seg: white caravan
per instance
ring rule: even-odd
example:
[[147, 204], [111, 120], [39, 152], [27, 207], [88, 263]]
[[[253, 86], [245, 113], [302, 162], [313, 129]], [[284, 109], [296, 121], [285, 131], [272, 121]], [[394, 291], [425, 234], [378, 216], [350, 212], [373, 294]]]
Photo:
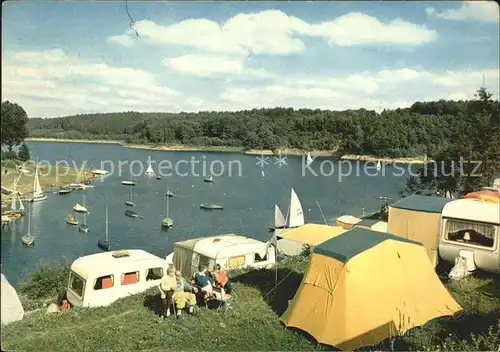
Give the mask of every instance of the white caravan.
[[500, 274], [500, 204], [476, 199], [458, 199], [448, 203], [442, 208], [440, 231], [439, 255], [442, 260], [455, 264], [455, 258], [462, 257], [466, 260], [468, 271], [472, 271], [477, 268], [484, 271]]
[[168, 255], [166, 260], [182, 272], [183, 276], [189, 279], [197, 272], [199, 264], [206, 264], [212, 272], [216, 263], [227, 270], [244, 267], [263, 268], [272, 266], [275, 262], [275, 248], [268, 243], [263, 242], [247, 237], [231, 234], [191, 239], [175, 243], [174, 252]]
[[121, 298], [145, 291], [152, 287], [160, 285], [161, 280], [165, 273], [168, 265], [166, 260], [151, 254], [143, 250], [124, 250], [94, 254], [78, 258], [71, 264], [67, 290], [67, 297], [72, 306], [83, 307], [95, 307], [106, 306]]

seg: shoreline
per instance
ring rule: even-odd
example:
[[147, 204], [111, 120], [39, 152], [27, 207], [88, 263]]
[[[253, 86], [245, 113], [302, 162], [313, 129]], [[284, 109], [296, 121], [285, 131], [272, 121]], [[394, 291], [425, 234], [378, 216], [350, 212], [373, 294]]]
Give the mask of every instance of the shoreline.
[[[282, 154], [288, 156], [305, 156], [308, 152], [298, 149], [288, 148], [284, 148], [275, 153], [271, 150], [248, 149], [241, 147], [196, 146], [176, 144], [169, 145], [128, 144], [121, 141], [109, 140], [97, 140], [54, 138], [27, 138], [26, 141], [53, 142], [84, 143], [93, 144], [116, 144], [126, 148], [138, 149], [156, 151], [204, 152], [240, 153], [245, 155], [254, 156], [264, 155], [266, 156]], [[380, 157], [369, 155], [342, 154], [332, 151], [314, 150], [316, 151], [310, 151], [311, 157], [333, 157], [342, 160], [347, 160], [369, 162], [375, 162], [380, 161], [381, 163], [392, 164], [396, 163], [405, 164], [425, 164], [425, 157], [400, 157], [396, 158], [384, 157]], [[429, 158], [426, 162], [433, 162]]]

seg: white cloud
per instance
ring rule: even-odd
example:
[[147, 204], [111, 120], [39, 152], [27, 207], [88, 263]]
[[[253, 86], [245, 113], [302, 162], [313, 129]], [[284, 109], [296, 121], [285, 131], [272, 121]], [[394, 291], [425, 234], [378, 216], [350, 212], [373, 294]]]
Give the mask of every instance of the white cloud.
[[494, 1], [462, 1], [459, 8], [446, 10], [441, 12], [431, 11], [433, 12], [427, 15], [435, 15], [438, 17], [448, 20], [472, 20], [488, 22], [499, 22], [499, 5]]
[[[377, 18], [360, 13], [349, 13], [332, 20], [316, 24], [307, 22], [278, 10], [266, 10], [256, 13], [236, 15], [222, 24], [206, 19], [188, 19], [169, 26], [163, 26], [148, 20], [136, 21], [135, 28], [143, 39], [150, 43], [158, 44], [181, 45], [213, 53], [247, 55], [251, 53], [256, 54], [265, 54], [288, 55], [302, 52], [306, 50], [304, 42], [298, 36], [306, 36], [323, 38], [331, 44], [344, 46], [375, 44], [410, 45], [420, 45], [436, 40], [437, 32], [422, 25], [418, 25], [399, 19], [386, 23], [381, 22]], [[136, 33], [128, 29], [124, 34], [109, 37], [108, 41], [119, 43], [128, 46], [132, 44], [131, 37]]]
[[431, 16], [435, 14], [436, 12], [435, 8], [431, 7], [427, 7], [429, 8], [425, 8], [425, 11], [428, 16]]
[[262, 69], [254, 69], [246, 67], [244, 58], [202, 54], [200, 55], [187, 55], [176, 57], [163, 59], [162, 64], [178, 72], [193, 76], [204, 77], [224, 76], [228, 79], [242, 79], [247, 80], [272, 78], [276, 76]]
[[276, 83], [255, 88], [229, 88], [221, 94], [221, 99], [231, 102], [243, 108], [284, 106], [298, 108], [324, 108], [336, 110], [365, 108], [377, 110], [406, 107], [417, 101], [445, 99], [474, 99], [473, 95], [481, 83], [483, 73], [488, 86], [494, 88], [490, 90], [498, 100], [498, 82], [500, 78], [500, 71], [495, 69], [467, 72], [434, 72], [422, 71], [406, 68], [393, 70], [385, 70], [373, 73], [366, 72], [355, 74], [330, 78], [316, 77], [310, 77], [306, 79], [285, 79]]
[[101, 112], [134, 110], [147, 111], [158, 111], [179, 110], [190, 106], [184, 104], [188, 99], [179, 99], [180, 93], [172, 88], [158, 84], [152, 74], [143, 70], [127, 67], [115, 67], [102, 63], [86, 62], [78, 58], [69, 56], [59, 49], [40, 52], [21, 52], [4, 59], [2, 63], [2, 100], [9, 100], [14, 101], [22, 105], [30, 116], [54, 116], [60, 114], [71, 114], [81, 112]]

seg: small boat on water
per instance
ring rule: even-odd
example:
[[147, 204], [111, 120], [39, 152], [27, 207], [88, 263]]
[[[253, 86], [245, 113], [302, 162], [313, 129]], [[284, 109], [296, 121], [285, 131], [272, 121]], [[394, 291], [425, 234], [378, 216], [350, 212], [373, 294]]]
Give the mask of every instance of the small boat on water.
[[82, 199], [82, 204], [84, 205], [80, 205], [78, 202], [73, 208], [73, 209], [75, 212], [86, 213], [88, 212], [88, 210], [85, 206], [85, 195], [83, 192]]
[[170, 197], [168, 198], [174, 197], [174, 195], [171, 191], [167, 191], [166, 193], [166, 197]]
[[97, 242], [97, 246], [102, 249], [108, 251], [110, 250], [110, 243], [108, 231], [108, 209], [106, 206], [106, 223], [105, 221], [106, 226], [105, 235], [105, 239], [103, 240], [98, 240]]
[[131, 209], [126, 209], [125, 211], [125, 215], [130, 217], [137, 218], [143, 218], [143, 217], [134, 211], [130, 210]]
[[200, 207], [201, 209], [210, 210], [223, 210], [223, 206], [222, 205], [212, 204], [201, 204]]
[[[162, 221], [162, 227], [169, 228], [173, 226], [174, 222], [169, 216], [169, 198], [171, 198], [167, 196], [166, 203], [166, 216]], [[169, 193], [168, 186], [167, 187], [167, 194]]]
[[69, 194], [73, 191], [72, 190], [71, 188], [61, 188], [58, 192], [59, 195], [64, 195]]
[[210, 175], [210, 177], [203, 180], [203, 182], [210, 183], [215, 183], [215, 180], [214, 180], [212, 175]]
[[130, 188], [130, 199], [125, 202], [126, 205], [129, 206], [134, 207], [135, 205], [135, 203], [133, 201], [133, 195], [132, 188]]
[[88, 225], [87, 224], [87, 213], [84, 213], [83, 219], [83, 223], [81, 225], [80, 223], [79, 230], [81, 232], [88, 233], [89, 229]]
[[12, 193], [11, 204], [11, 211], [15, 213], [19, 213], [24, 216], [25, 210], [25, 209], [22, 201], [19, 194], [16, 190], [17, 184], [21, 176], [20, 175], [14, 183], [14, 188]]
[[123, 185], [130, 186], [134, 186], [137, 184], [133, 181], [129, 180], [125, 180], [120, 183]]
[[92, 172], [92, 174], [97, 175], [103, 175], [103, 176], [108, 174], [108, 171], [107, 170], [99, 169], [93, 169]]
[[157, 180], [161, 180], [161, 176], [158, 175], [156, 178]]
[[79, 222], [75, 215], [73, 213], [69, 213], [65, 220], [67, 224], [76, 226], [77, 224], [78, 226]]
[[47, 199], [47, 195], [42, 191], [39, 180], [38, 173], [39, 166], [38, 163], [38, 159], [37, 159], [35, 171], [34, 181], [33, 188], [33, 196], [30, 200], [30, 202], [38, 202], [43, 201]]
[[30, 207], [28, 221], [28, 234], [25, 235], [21, 237], [22, 242], [25, 246], [29, 246], [33, 245], [34, 241], [35, 241], [35, 237], [31, 235], [31, 205]]
[[378, 171], [382, 170], [381, 169], [381, 163], [379, 160], [376, 165], [377, 172]]
[[75, 190], [83, 190], [85, 189], [85, 185], [82, 183], [72, 183], [69, 185], [70, 189]]
[[313, 158], [312, 158], [310, 153], [308, 153], [306, 159], [306, 164], [309, 165], [313, 162]]

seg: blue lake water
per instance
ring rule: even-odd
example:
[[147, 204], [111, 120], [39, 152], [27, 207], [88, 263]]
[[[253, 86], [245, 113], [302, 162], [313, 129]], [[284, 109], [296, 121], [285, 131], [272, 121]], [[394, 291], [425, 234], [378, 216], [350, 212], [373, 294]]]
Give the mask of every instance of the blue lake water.
[[[113, 250], [140, 248], [162, 257], [171, 252], [175, 242], [183, 239], [227, 233], [237, 233], [265, 241], [269, 239], [268, 227], [273, 221], [274, 204], [278, 204], [285, 215], [290, 197], [290, 188], [294, 188], [302, 203], [306, 222], [325, 223], [318, 207], [318, 201], [328, 222], [343, 214], [360, 215], [363, 207], [366, 212], [379, 210], [380, 202], [376, 197], [385, 196], [398, 199], [398, 189], [404, 188], [406, 176], [398, 176], [403, 172], [391, 165], [384, 165], [384, 172], [376, 173], [370, 163], [369, 176], [363, 172], [364, 162], [344, 162], [331, 158], [316, 158], [311, 166], [317, 176], [304, 167], [302, 157], [288, 157], [285, 164], [280, 167], [272, 157], [265, 161], [263, 178], [256, 158], [238, 153], [168, 151], [154, 151], [128, 148], [117, 145], [29, 141], [28, 145], [34, 157], [53, 163], [65, 160], [80, 167], [85, 163], [96, 168], [115, 169], [114, 173], [94, 183], [94, 188], [86, 189], [85, 194], [89, 213], [87, 221], [90, 229], [88, 235], [65, 223], [65, 218], [76, 202], [82, 202], [82, 191], [75, 191], [68, 195], [48, 194], [48, 200], [32, 205], [32, 235], [37, 237], [35, 245], [28, 248], [21, 245], [21, 237], [28, 232], [28, 216], [2, 230], [1, 241], [2, 271], [12, 283], [17, 283], [42, 261], [63, 259], [71, 261], [81, 256], [99, 252], [97, 240], [105, 237], [105, 208], [108, 207], [109, 233]], [[134, 210], [144, 217], [143, 220], [124, 216], [125, 202], [129, 197], [129, 188], [119, 182], [128, 178], [129, 164], [135, 160], [133, 171], [138, 172], [147, 167], [148, 156], [155, 162], [152, 167], [156, 170], [161, 161], [166, 174], [170, 162], [172, 174], [161, 179], [142, 175], [137, 177], [137, 184], [133, 189], [135, 205]], [[167, 232], [161, 229], [161, 222], [166, 213], [166, 186], [176, 195], [170, 201], [170, 215], [175, 221], [174, 227]], [[211, 164], [218, 173], [224, 166], [224, 174], [215, 178], [216, 184], [203, 183], [203, 160], [207, 166], [207, 174]], [[224, 206], [224, 211], [204, 211], [199, 208], [201, 203], [216, 203]], [[118, 164], [122, 162], [122, 175], [118, 171]], [[188, 164], [192, 160], [197, 160], [199, 164]], [[175, 174], [176, 165], [182, 175]], [[348, 177], [349, 167], [354, 171]], [[340, 168], [345, 176], [340, 177]]]

